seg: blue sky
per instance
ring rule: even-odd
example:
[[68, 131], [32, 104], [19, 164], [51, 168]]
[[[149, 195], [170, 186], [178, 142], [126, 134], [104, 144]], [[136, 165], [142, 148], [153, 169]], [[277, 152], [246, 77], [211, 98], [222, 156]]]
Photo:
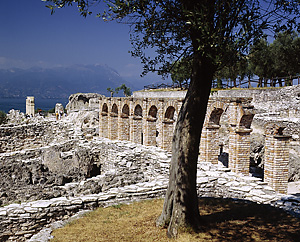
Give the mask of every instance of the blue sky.
[[[116, 70], [128, 81], [138, 79], [142, 70], [142, 66], [139, 59], [131, 57], [128, 52], [131, 48], [129, 37], [129, 26], [112, 22], [105, 22], [95, 16], [89, 16], [85, 18], [79, 15], [76, 7], [67, 7], [63, 9], [58, 9], [52, 16], [49, 9], [45, 7], [46, 4], [40, 0], [2, 0], [0, 4], [0, 69], [5, 69], [14, 67], [25, 68], [29, 68], [33, 66], [49, 67], [60, 66], [66, 66], [74, 64], [106, 64]], [[145, 85], [154, 82], [158, 82], [162, 79], [158, 76], [149, 74], [144, 78]]]

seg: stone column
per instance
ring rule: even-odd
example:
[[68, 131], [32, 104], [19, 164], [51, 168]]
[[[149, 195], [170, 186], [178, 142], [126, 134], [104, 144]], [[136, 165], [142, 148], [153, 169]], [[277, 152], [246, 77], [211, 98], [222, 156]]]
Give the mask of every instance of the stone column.
[[203, 161], [210, 162], [213, 164], [218, 164], [219, 146], [219, 131], [220, 125], [212, 124], [207, 125], [209, 126], [204, 127], [203, 131], [202, 129], [202, 134], [200, 146], [200, 161]]
[[35, 109], [34, 97], [32, 96], [28, 96], [26, 100], [26, 114], [30, 116], [34, 116], [35, 112], [34, 108]]
[[144, 140], [144, 144], [147, 146], [156, 146], [156, 121], [157, 119], [153, 117], [149, 116], [146, 119], [146, 127]]
[[139, 144], [143, 144], [143, 140], [142, 133], [143, 132], [142, 127], [142, 116], [139, 116], [135, 115], [132, 117], [131, 126], [131, 142]]
[[165, 119], [163, 122], [163, 134], [162, 149], [166, 150], [170, 152], [172, 151], [172, 144], [174, 129], [174, 120]]
[[208, 146], [207, 143], [207, 129], [204, 127], [203, 127], [201, 135], [200, 143], [199, 154], [200, 152], [199, 158], [200, 162], [205, 162], [207, 158], [208, 155], [207, 154], [208, 151], [207, 146]]
[[108, 138], [108, 113], [103, 111], [102, 111], [99, 116], [100, 116], [100, 121], [99, 136], [104, 138]]
[[119, 120], [119, 140], [128, 140], [129, 142], [130, 134], [130, 125], [129, 116], [127, 114], [121, 113], [121, 118]]
[[237, 128], [233, 127], [232, 126], [230, 130], [229, 147], [229, 167], [233, 172], [240, 173], [247, 175], [249, 175], [250, 159], [250, 134], [252, 131], [252, 129], [250, 129], [242, 127]]
[[288, 175], [289, 169], [288, 171], [289, 161], [289, 142], [291, 136], [283, 135], [282, 131], [284, 128], [274, 125], [270, 128], [266, 129], [265, 152], [264, 177], [264, 181], [268, 183], [274, 190], [280, 193], [285, 194], [287, 193], [288, 185]]

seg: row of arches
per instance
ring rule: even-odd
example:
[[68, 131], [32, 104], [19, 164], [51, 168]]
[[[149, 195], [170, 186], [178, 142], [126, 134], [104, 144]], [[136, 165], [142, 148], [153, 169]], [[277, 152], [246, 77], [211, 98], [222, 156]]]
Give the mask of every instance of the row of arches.
[[171, 150], [171, 145], [175, 121], [177, 118], [178, 107], [179, 105], [177, 100], [147, 100], [132, 100], [116, 98], [104, 98], [100, 100], [100, 128], [99, 132], [101, 137], [112, 139], [126, 140], [136, 143], [151, 146], [157, 146], [167, 150]]
[[[111, 139], [127, 140], [136, 143], [151, 146], [157, 146], [169, 151], [171, 151], [173, 133], [178, 111], [182, 105], [182, 100], [170, 99], [148, 99], [102, 98], [100, 101], [100, 136]], [[216, 164], [220, 153], [220, 138], [221, 118], [225, 118], [228, 143], [229, 168], [234, 172], [241, 173], [248, 175], [250, 163], [250, 141], [251, 125], [254, 115], [254, 110], [251, 104], [251, 98], [211, 98], [208, 105], [205, 121], [202, 131], [200, 147], [200, 161], [206, 161]], [[266, 147], [266, 164], [265, 175], [266, 179], [271, 185], [274, 184], [274, 188], [283, 192], [287, 189], [287, 181], [283, 185], [280, 181], [285, 180], [288, 160], [288, 137], [276, 134], [274, 137], [269, 135], [266, 143], [271, 147]], [[275, 163], [284, 165], [278, 165], [274, 168]], [[277, 144], [272, 146], [269, 144]]]

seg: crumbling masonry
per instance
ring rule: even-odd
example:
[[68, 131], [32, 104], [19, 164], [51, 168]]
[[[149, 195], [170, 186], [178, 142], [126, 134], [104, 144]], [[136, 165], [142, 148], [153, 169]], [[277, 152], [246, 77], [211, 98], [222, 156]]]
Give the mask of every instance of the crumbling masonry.
[[[99, 132], [100, 137], [108, 138], [112, 140], [126, 140], [148, 146], [156, 146], [171, 152], [173, 133], [178, 113], [183, 102], [182, 98], [130, 98], [110, 97], [112, 98], [101, 97], [99, 102], [100, 108], [100, 115], [99, 119], [100, 123]], [[250, 141], [251, 125], [254, 115], [253, 107], [251, 104], [251, 98], [229, 98], [211, 97], [209, 101], [204, 126], [202, 132], [200, 147], [200, 161], [208, 161], [214, 164], [218, 164], [218, 157], [220, 150], [219, 136], [220, 122], [221, 115], [226, 112], [228, 116], [229, 134], [229, 167], [234, 172], [238, 173], [249, 174], [250, 158]], [[288, 159], [288, 152], [289, 138], [277, 131], [283, 129], [278, 126], [275, 133], [266, 132], [266, 152], [265, 181], [276, 190], [282, 193], [287, 193]]]

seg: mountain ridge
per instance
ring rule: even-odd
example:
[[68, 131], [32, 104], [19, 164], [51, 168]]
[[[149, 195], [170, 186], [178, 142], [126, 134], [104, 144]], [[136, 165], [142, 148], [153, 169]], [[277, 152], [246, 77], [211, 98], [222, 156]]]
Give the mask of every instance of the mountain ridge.
[[29, 96], [33, 96], [41, 98], [68, 98], [71, 94], [81, 92], [92, 92], [107, 95], [107, 87], [115, 88], [124, 83], [127, 86], [133, 90], [135, 87], [123, 78], [120, 75], [116, 70], [106, 65], [94, 64], [96, 65], [83, 65], [78, 64], [64, 67], [43, 68], [39, 67], [32, 67], [28, 69], [13, 68], [7, 69], [0, 69], [0, 97], [5, 98], [16, 98]]

